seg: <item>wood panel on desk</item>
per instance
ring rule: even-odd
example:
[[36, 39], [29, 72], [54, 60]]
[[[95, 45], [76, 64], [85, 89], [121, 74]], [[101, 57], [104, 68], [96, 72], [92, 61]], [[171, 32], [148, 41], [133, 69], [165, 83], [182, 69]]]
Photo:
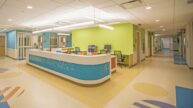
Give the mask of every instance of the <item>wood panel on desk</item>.
[[0, 36], [0, 56], [4, 56], [5, 54], [5, 37], [4, 36]]

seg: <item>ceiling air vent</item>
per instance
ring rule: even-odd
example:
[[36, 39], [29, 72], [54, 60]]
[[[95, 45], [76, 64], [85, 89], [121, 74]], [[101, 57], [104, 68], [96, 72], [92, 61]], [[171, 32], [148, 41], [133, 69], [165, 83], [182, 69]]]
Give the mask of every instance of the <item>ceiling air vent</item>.
[[143, 5], [141, 0], [128, 0], [128, 1], [120, 4], [121, 7], [125, 9], [129, 9], [138, 7], [143, 6]]
[[185, 0], [187, 4], [189, 4], [193, 3], [193, 0]]

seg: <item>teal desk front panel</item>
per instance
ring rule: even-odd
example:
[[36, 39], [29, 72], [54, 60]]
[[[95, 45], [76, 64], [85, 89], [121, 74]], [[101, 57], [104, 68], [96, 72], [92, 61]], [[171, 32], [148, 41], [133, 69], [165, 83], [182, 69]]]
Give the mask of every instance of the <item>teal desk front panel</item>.
[[29, 55], [29, 62], [36, 65], [46, 68], [50, 70], [52, 70], [65, 75], [76, 78], [82, 80], [97, 80], [101, 79], [110, 74], [110, 64], [109, 62], [101, 64], [91, 65], [76, 64], [63, 61], [60, 61], [48, 58], [33, 55]]

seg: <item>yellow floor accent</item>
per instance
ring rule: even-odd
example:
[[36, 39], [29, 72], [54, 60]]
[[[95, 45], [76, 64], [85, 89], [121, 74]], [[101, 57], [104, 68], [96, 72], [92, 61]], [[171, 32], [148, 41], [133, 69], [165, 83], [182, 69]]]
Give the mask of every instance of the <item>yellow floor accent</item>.
[[154, 96], [164, 96], [168, 95], [168, 91], [165, 89], [157, 85], [152, 84], [148, 83], [137, 83], [132, 86], [138, 91], [144, 94]]
[[139, 65], [134, 68], [130, 69], [128, 67], [124, 68], [119, 68], [118, 67], [117, 72], [113, 73], [112, 76], [111, 80], [104, 83], [100, 85], [91, 87], [84, 86], [78, 85], [65, 79], [59, 77], [48, 73], [44, 71], [40, 70], [30, 66], [31, 65], [23, 66], [20, 65], [21, 68], [27, 72], [29, 72], [33, 75], [34, 75], [40, 79], [63, 91], [63, 92], [68, 94], [92, 108], [101, 108], [110, 100], [120, 92], [125, 87], [136, 77], [143, 71], [145, 65]]
[[0, 75], [0, 79], [5, 79], [14, 78], [19, 76], [23, 73], [19, 72], [7, 72], [5, 73], [1, 73]]

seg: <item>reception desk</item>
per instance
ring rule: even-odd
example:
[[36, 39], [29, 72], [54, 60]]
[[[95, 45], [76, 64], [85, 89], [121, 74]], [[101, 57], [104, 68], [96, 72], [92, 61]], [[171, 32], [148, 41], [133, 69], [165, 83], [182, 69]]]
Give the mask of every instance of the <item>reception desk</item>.
[[112, 71], [116, 71], [116, 66], [117, 68], [116, 61], [116, 57], [109, 54], [93, 55], [82, 55], [68, 54], [52, 52], [47, 51], [33, 50], [29, 50], [27, 53], [27, 59], [26, 57], [27, 63], [28, 64], [44, 70], [51, 73], [65, 78], [81, 84], [98, 84], [110, 79]]

